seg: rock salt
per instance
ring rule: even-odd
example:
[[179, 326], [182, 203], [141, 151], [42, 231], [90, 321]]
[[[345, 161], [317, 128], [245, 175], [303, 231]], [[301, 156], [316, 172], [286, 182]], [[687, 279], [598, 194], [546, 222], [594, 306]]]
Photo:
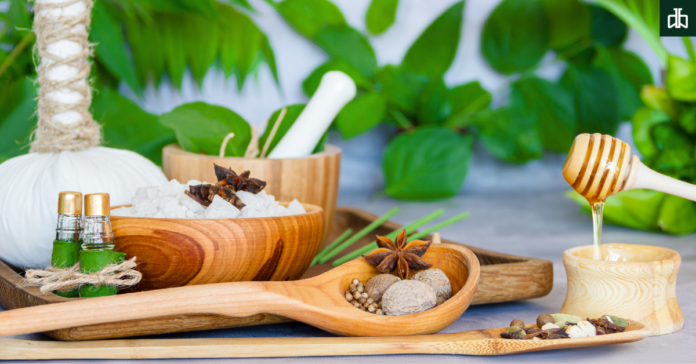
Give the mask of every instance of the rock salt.
[[[200, 181], [192, 180], [183, 185], [174, 179], [158, 187], [146, 187], [137, 189], [131, 200], [132, 207], [120, 208], [112, 211], [112, 215], [117, 216], [168, 218], [249, 218], [286, 216], [306, 213], [304, 207], [296, 200], [292, 201], [287, 207], [280, 206], [273, 195], [268, 195], [265, 190], [255, 194], [244, 191], [236, 192], [241, 201], [246, 205], [241, 211], [231, 204], [220, 197], [216, 196], [210, 206], [206, 208], [185, 194], [191, 185], [201, 185]], [[202, 184], [209, 184], [207, 181]]]
[[219, 196], [215, 195], [211, 204], [205, 211], [205, 218], [212, 219], [230, 219], [235, 218], [240, 215], [240, 210]]

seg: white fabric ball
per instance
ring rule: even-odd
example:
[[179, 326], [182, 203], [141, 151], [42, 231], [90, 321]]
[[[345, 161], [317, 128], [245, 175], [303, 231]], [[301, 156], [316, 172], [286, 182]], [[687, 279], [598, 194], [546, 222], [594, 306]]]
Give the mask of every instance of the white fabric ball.
[[33, 153], [13, 158], [0, 164], [0, 260], [20, 268], [39, 268], [49, 266], [57, 220], [58, 193], [62, 191], [76, 191], [84, 194], [105, 192], [110, 194], [110, 201], [112, 206], [129, 204], [137, 189], [141, 187], [161, 185], [167, 181], [160, 168], [147, 159], [134, 152], [110, 148], [99, 147], [75, 152], [45, 153]]

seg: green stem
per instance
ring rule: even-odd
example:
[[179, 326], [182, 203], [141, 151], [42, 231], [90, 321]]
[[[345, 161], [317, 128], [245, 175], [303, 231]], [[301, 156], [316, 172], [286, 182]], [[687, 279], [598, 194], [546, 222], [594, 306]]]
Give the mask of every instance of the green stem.
[[694, 45], [689, 37], [682, 37], [684, 44], [688, 54], [691, 61], [692, 62], [696, 64], [696, 53], [694, 49]]
[[21, 53], [33, 40], [35, 36], [33, 32], [29, 32], [29, 33], [22, 38], [22, 39], [8, 56], [3, 62], [0, 66], [0, 79], [4, 73], [11, 65], [14, 61]]
[[[419, 228], [436, 219], [444, 213], [444, 209], [440, 209], [402, 228], [392, 232], [385, 237], [394, 240], [400, 231], [406, 230], [406, 234], [411, 234]], [[333, 266], [337, 266], [362, 255], [370, 252], [378, 248], [377, 242], [373, 240], [373, 242], [337, 260], [333, 264]]]
[[372, 231], [381, 225], [390, 218], [399, 212], [400, 208], [396, 207], [370, 224], [357, 233], [352, 237], [321, 257], [319, 258], [319, 262], [323, 264], [338, 254], [358, 240]]
[[397, 109], [394, 109], [390, 108], [389, 111], [392, 116], [394, 118], [398, 125], [407, 130], [409, 130], [413, 128], [413, 124], [406, 117], [406, 116]]
[[342, 234], [331, 243], [323, 250], [317, 254], [313, 260], [310, 265], [310, 267], [313, 266], [318, 263], [320, 257], [324, 255], [333, 249], [341, 243], [346, 239], [352, 234], [353, 230], [349, 228]]
[[469, 212], [465, 212], [463, 213], [451, 218], [423, 231], [413, 235], [408, 238], [409, 242], [413, 240], [419, 239], [429, 235], [447, 226], [462, 220], [469, 216]]

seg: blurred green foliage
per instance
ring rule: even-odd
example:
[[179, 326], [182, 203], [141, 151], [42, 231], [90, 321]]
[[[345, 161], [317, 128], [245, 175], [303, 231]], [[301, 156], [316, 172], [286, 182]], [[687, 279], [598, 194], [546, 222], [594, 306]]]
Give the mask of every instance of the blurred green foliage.
[[[158, 123], [158, 116], [146, 112], [117, 91], [119, 83], [124, 82], [138, 95], [142, 95], [143, 89], [150, 81], [157, 87], [166, 78], [179, 89], [188, 69], [196, 82], [200, 83], [210, 67], [219, 67], [228, 76], [235, 75], [240, 90], [248, 76], [256, 73], [262, 64], [266, 64], [278, 82], [275, 57], [267, 38], [246, 14], [253, 9], [246, 0], [230, 0], [223, 2], [212, 0], [96, 0], [92, 13], [90, 40], [96, 44], [92, 75], [95, 90], [91, 108], [94, 117], [102, 126], [104, 146], [134, 150], [160, 165], [162, 147], [175, 141], [175, 131], [180, 133], [182, 124], [172, 130]], [[32, 58], [34, 35], [31, 31], [33, 17], [31, 3], [26, 0], [0, 0], [0, 5], [7, 8], [0, 16], [0, 82], [3, 86], [0, 95], [0, 162], [27, 152], [31, 134], [36, 124], [36, 88], [33, 84], [36, 73]], [[196, 117], [187, 121], [192, 125], [211, 125], [201, 110]], [[245, 142], [238, 137], [227, 149], [236, 154], [235, 143]], [[217, 144], [218, 151], [220, 143], [227, 133], [222, 133]]]
[[[478, 139], [488, 152], [506, 162], [523, 163], [542, 157], [546, 149], [566, 153], [575, 135], [582, 132], [614, 134], [623, 120], [629, 120], [640, 106], [640, 89], [653, 83], [650, 71], [642, 60], [622, 47], [627, 31], [626, 25], [608, 10], [576, 0], [503, 0], [492, 12], [484, 25], [481, 38], [481, 52], [492, 69], [508, 77], [509, 85], [495, 94], [508, 95], [506, 102], [496, 109], [489, 108], [494, 96], [476, 81], [451, 87], [445, 84], [443, 77], [454, 61], [462, 32], [464, 1], [458, 1], [433, 21], [410, 47], [400, 64], [379, 66], [368, 37], [347, 24], [339, 9], [328, 0], [268, 0], [291, 26], [326, 52], [331, 58], [311, 73], [302, 86], [308, 97], [314, 93], [322, 76], [328, 71], [339, 70], [352, 77], [359, 89], [358, 95], [336, 118], [334, 126], [345, 139], [353, 138], [384, 122], [396, 125], [401, 133], [390, 142], [383, 157], [386, 194], [404, 200], [431, 200], [451, 197], [457, 194], [466, 176], [474, 139]], [[367, 30], [372, 34], [382, 34], [393, 22], [399, 2], [373, 0], [366, 15]], [[558, 82], [552, 82], [536, 76], [537, 69], [556, 62], [563, 62], [567, 69]]]
[[[642, 157], [642, 163], [658, 172], [691, 183], [696, 183], [696, 55], [692, 41], [688, 38], [683, 38], [689, 60], [667, 53], [659, 38], [659, 0], [598, 0], [597, 3], [625, 21], [643, 37], [664, 62], [666, 67], [664, 86], [643, 86], [638, 100], [623, 96], [621, 103], [621, 113], [630, 117], [632, 122], [633, 140]], [[649, 231], [659, 231], [671, 234], [688, 234], [696, 231], [696, 202], [654, 191], [634, 190], [621, 192], [607, 199], [604, 210], [605, 221], [609, 223]], [[650, 78], [639, 65], [635, 56], [617, 53], [608, 50], [598, 61], [599, 67], [608, 70], [615, 78], [618, 73], [626, 80], [618, 84], [620, 88], [636, 87], [645, 83]], [[581, 204], [585, 212], [589, 213], [589, 205], [579, 194], [570, 192], [569, 197]], [[611, 63], [618, 66], [612, 71]]]

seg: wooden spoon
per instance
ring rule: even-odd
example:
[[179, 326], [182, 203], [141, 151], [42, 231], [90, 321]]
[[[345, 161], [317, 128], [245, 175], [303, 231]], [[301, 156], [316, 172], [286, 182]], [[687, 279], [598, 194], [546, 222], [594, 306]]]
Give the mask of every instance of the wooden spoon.
[[563, 168], [563, 176], [572, 187], [591, 202], [598, 201], [603, 201], [609, 196], [621, 191], [636, 189], [649, 189], [670, 194], [694, 201], [696, 201], [696, 186], [658, 173], [645, 166], [636, 155], [631, 156], [631, 147], [619, 139], [606, 135], [596, 134], [580, 134], [575, 138]]
[[354, 278], [365, 281], [378, 274], [375, 268], [361, 258], [353, 260], [319, 276], [304, 280], [285, 282], [236, 282], [189, 286], [73, 301], [0, 312], [0, 337], [121, 321], [149, 319], [159, 317], [186, 314], [215, 314], [233, 317], [245, 317], [258, 314], [271, 314], [297, 320], [336, 334], [351, 336], [383, 336], [429, 334], [438, 332], [459, 318], [468, 307], [472, 300], [479, 282], [480, 266], [475, 254], [468, 249], [455, 244], [437, 244], [432, 246], [422, 258], [446, 273], [450, 280], [455, 294], [443, 304], [423, 312], [402, 316], [380, 316], [362, 311], [354, 307], [345, 299], [344, 294]]
[[0, 360], [33, 359], [123, 359], [268, 357], [415, 354], [499, 355], [568, 348], [594, 346], [634, 342], [650, 336], [650, 328], [639, 322], [631, 321], [625, 332], [578, 339], [532, 340], [521, 340], [501, 339], [500, 334], [507, 328], [488, 329], [446, 334], [402, 337], [373, 338], [355, 337], [348, 338], [342, 337], [325, 338], [307, 337], [263, 338], [160, 339], [110, 340], [81, 342], [35, 341], [6, 339], [0, 341]]

